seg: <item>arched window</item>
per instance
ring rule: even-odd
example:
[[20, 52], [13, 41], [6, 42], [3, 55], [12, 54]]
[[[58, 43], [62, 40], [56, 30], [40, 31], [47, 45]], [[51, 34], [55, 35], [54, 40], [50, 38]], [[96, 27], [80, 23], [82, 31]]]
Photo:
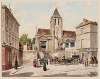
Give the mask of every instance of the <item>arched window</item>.
[[56, 18], [55, 20], [55, 25], [56, 23]]
[[59, 24], [59, 18], [58, 20], [58, 26]]
[[74, 41], [73, 43], [72, 41], [70, 44], [70, 47], [74, 47], [75, 45]]
[[46, 48], [46, 41], [40, 41], [40, 47], [42, 48]]
[[65, 44], [66, 49], [67, 48], [69, 48], [69, 43], [67, 41]]

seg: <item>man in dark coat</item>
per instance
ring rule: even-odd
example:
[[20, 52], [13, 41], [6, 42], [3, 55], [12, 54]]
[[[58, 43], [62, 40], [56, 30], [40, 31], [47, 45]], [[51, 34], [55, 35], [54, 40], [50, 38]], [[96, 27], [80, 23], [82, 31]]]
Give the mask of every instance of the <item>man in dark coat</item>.
[[33, 60], [33, 66], [36, 67], [36, 60]]
[[18, 69], [18, 62], [16, 58], [15, 63], [15, 69]]
[[46, 61], [44, 59], [43, 66], [43, 70], [46, 71], [47, 70], [46, 65]]

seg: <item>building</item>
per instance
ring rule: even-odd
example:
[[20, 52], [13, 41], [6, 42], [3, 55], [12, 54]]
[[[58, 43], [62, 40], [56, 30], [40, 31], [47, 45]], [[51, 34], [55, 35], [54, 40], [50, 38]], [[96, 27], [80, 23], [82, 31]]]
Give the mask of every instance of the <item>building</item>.
[[83, 22], [79, 24], [80, 25], [76, 27], [76, 47], [77, 49], [80, 53], [81, 58], [86, 59], [90, 59], [91, 56], [96, 56], [97, 58], [97, 53], [98, 49], [97, 44], [98, 44], [97, 35], [98, 35], [97, 31], [98, 27], [97, 26], [97, 22], [90, 21], [86, 19], [83, 19]]
[[18, 53], [19, 55], [19, 26], [20, 26], [18, 22], [14, 16], [13, 15], [11, 11], [6, 5], [2, 5], [1, 8], [1, 36], [2, 50], [2, 69], [5, 70], [12, 68], [15, 64], [15, 60], [18, 60], [19, 63]]
[[64, 40], [63, 38], [64, 42], [65, 54], [65, 58], [67, 59], [73, 57], [71, 56], [76, 55], [76, 32], [74, 31], [63, 31], [63, 36]]
[[23, 46], [19, 41], [19, 52], [18, 56], [19, 60], [19, 66], [23, 65]]
[[62, 56], [66, 53], [64, 52], [66, 47], [68, 46], [69, 48], [69, 43], [73, 48], [75, 45], [75, 38], [76, 36], [75, 31], [69, 31], [63, 30], [63, 23], [62, 18], [59, 13], [57, 7], [54, 11], [54, 12], [50, 19], [50, 27], [51, 28], [47, 29], [42, 28], [44, 29], [38, 28], [36, 35], [36, 39], [35, 42], [37, 50], [40, 51], [44, 51], [49, 52], [47, 53], [54, 55], [52, 56], [56, 55], [55, 56], [57, 55], [58, 56], [56, 53], [59, 51], [63, 51], [63, 53], [58, 53], [62, 55]]

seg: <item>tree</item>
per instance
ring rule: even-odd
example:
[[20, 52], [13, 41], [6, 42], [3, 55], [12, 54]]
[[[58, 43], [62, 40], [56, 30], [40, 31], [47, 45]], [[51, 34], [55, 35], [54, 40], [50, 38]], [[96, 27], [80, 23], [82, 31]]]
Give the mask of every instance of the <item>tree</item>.
[[27, 34], [23, 34], [20, 38], [20, 43], [23, 45], [27, 45], [27, 49], [30, 50], [32, 50], [32, 42], [33, 40], [27, 36], [29, 35]]
[[29, 38], [27, 38], [27, 44], [32, 44], [32, 40]]
[[24, 45], [27, 43], [28, 35], [29, 34], [23, 34], [20, 38], [20, 42], [23, 46]]
[[32, 44], [35, 44], [35, 40], [37, 39], [33, 38], [32, 40]]
[[32, 40], [29, 38], [27, 38], [27, 48], [28, 50], [32, 50]]

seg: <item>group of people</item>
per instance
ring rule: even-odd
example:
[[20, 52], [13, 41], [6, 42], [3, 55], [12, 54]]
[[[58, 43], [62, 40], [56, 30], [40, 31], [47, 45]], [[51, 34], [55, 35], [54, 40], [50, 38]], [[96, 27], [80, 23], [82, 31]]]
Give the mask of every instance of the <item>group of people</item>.
[[91, 58], [90, 64], [95, 65], [99, 64], [98, 63], [97, 57], [95, 56], [91, 56], [90, 60]]
[[83, 63], [86, 67], [90, 65], [95, 66], [98, 64], [98, 61], [96, 56], [92, 56], [89, 58], [85, 58], [83, 61]]
[[43, 66], [43, 70], [46, 71], [47, 70], [48, 60], [46, 59], [34, 59], [33, 61], [33, 65], [34, 67], [38, 67]]

